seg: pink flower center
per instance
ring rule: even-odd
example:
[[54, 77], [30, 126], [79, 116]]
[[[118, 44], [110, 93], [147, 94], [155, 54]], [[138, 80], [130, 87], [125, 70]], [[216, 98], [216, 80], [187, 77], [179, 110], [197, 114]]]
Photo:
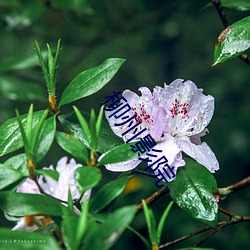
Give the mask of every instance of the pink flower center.
[[146, 112], [145, 108], [145, 104], [144, 103], [140, 103], [138, 104], [139, 108], [138, 107], [139, 111], [137, 113], [137, 109], [136, 107], [132, 107], [132, 111], [134, 115], [135, 114], [138, 116], [134, 119], [136, 119], [136, 122], [144, 121], [148, 123], [153, 123], [153, 120], [150, 115]]
[[180, 116], [183, 120], [184, 118], [184, 122], [186, 122], [187, 118], [189, 118], [187, 107], [190, 105], [186, 103], [181, 103], [176, 99], [175, 98], [175, 102], [172, 103], [172, 107], [170, 110], [173, 119], [176, 116]]

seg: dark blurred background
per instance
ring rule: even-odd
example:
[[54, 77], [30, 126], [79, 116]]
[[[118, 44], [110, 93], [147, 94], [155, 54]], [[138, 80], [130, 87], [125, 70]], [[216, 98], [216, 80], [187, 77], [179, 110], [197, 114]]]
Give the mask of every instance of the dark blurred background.
[[[44, 51], [48, 42], [54, 49], [59, 38], [62, 42], [62, 48], [59, 58], [59, 67], [57, 73], [57, 95], [58, 99], [69, 82], [80, 72], [97, 65], [109, 57], [121, 57], [127, 60], [111, 82], [98, 93], [75, 103], [81, 110], [89, 111], [92, 106], [97, 111], [102, 100], [113, 91], [129, 89], [136, 91], [142, 86], [147, 86], [152, 90], [154, 86], [168, 84], [177, 78], [190, 79], [207, 94], [214, 96], [216, 101], [214, 117], [208, 127], [210, 132], [204, 139], [214, 151], [220, 163], [220, 169], [215, 175], [219, 187], [229, 186], [250, 174], [249, 145], [250, 103], [249, 66], [238, 58], [212, 68], [214, 44], [223, 27], [215, 9], [211, 6], [206, 7], [209, 1], [153, 0], [108, 0], [104, 1], [92, 0], [8, 0], [0, 0], [0, 116], [0, 124], [15, 115], [14, 109], [18, 108], [21, 113], [26, 113], [32, 100], [37, 111], [46, 107], [45, 95], [46, 91], [42, 73], [36, 62], [28, 64], [35, 59], [34, 40], [36, 39]], [[229, 250], [249, 248], [250, 223], [244, 223], [224, 229], [208, 240], [203, 246]], [[195, 221], [176, 206], [173, 207], [166, 224], [162, 243], [169, 241], [200, 228], [205, 225]], [[123, 195], [118, 204], [138, 203], [156, 190], [153, 179], [146, 177], [139, 177], [134, 189]], [[232, 195], [219, 204], [235, 214], [249, 215], [249, 192], [243, 190]], [[8, 81], [16, 82], [20, 88], [26, 83], [40, 86], [45, 92], [28, 96], [28, 102], [8, 90]], [[145, 249], [139, 240], [130, 233], [126, 232], [112, 249]], [[54, 143], [52, 149], [41, 165], [55, 164], [64, 153]], [[170, 199], [166, 197], [156, 202], [152, 207], [158, 219]], [[248, 15], [250, 12], [239, 12], [227, 9], [226, 13], [232, 23]], [[134, 227], [147, 235], [143, 216], [141, 213], [135, 220]], [[169, 249], [193, 245], [199, 238], [197, 237]], [[23, 58], [16, 68], [7, 66], [19, 58]], [[106, 178], [115, 178], [117, 174], [104, 171]], [[71, 112], [72, 106], [62, 107], [62, 113]], [[1, 217], [2, 225], [6, 225], [6, 220]], [[227, 217], [220, 216], [221, 221]]]

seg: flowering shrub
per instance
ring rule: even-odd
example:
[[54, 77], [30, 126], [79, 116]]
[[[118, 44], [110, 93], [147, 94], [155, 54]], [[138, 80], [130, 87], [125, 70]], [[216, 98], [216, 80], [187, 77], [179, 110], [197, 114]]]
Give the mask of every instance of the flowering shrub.
[[[47, 92], [47, 108], [38, 112], [32, 103], [27, 113], [22, 114], [16, 109], [16, 116], [4, 122], [0, 127], [0, 207], [7, 221], [16, 221], [11, 228], [0, 228], [0, 249], [64, 249], [103, 250], [112, 248], [125, 230], [139, 238], [146, 249], [156, 250], [169, 246], [206, 231], [212, 230], [195, 244], [195, 248], [224, 227], [250, 220], [249, 216], [238, 216], [220, 207], [219, 203], [231, 193], [248, 186], [250, 181], [248, 177], [226, 188], [218, 188], [214, 174], [220, 167], [214, 152], [204, 140], [215, 109], [215, 101], [213, 96], [204, 94], [201, 88], [190, 80], [175, 79], [172, 83], [154, 87], [152, 92], [146, 87], [140, 87], [141, 96], [129, 90], [123, 91], [122, 95], [115, 100], [108, 102], [105, 96], [99, 102], [101, 108], [97, 115], [93, 109], [88, 113], [80, 111], [75, 105], [70, 113], [64, 113], [63, 107], [100, 91], [115, 75], [124, 63], [126, 59], [118, 58], [110, 58], [97, 66], [79, 73], [65, 88], [60, 98], [57, 97], [56, 84], [56, 75], [61, 45], [59, 39], [55, 54], [47, 44], [47, 53], [41, 51], [39, 44], [35, 41], [37, 56], [44, 76]], [[212, 1], [218, 11], [225, 26], [216, 43], [214, 55], [214, 66], [239, 56], [249, 65], [249, 57], [243, 53], [249, 48], [249, 17], [243, 18], [228, 27], [220, 1]], [[163, 243], [164, 230], [171, 232], [165, 223], [174, 204], [206, 227], [175, 240]], [[58, 161], [56, 166], [43, 167], [43, 161], [49, 152], [53, 152], [55, 143], [65, 152], [65, 156]], [[141, 181], [140, 176], [144, 176], [148, 187], [155, 186], [149, 176], [157, 179], [156, 184], [159, 189], [147, 198], [139, 196]], [[150, 205], [162, 196], [169, 197], [163, 201], [164, 207], [158, 223]], [[144, 222], [148, 230], [148, 235], [143, 234], [136, 226], [136, 215], [144, 211]], [[138, 201], [125, 204], [122, 199], [125, 195], [129, 201], [136, 188], [138, 192]], [[229, 220], [218, 222], [219, 211], [228, 216]], [[40, 96], [40, 89], [27, 89], [27, 93]], [[70, 6], [72, 11], [78, 10], [79, 2], [74, 0], [74, 5]], [[66, 8], [57, 1], [52, 3], [47, 2], [59, 8]], [[225, 1], [225, 6], [235, 7], [234, 1]], [[241, 6], [249, 10], [249, 5], [242, 1]], [[23, 66], [18, 64], [9, 69]], [[111, 171], [120, 173], [110, 175]], [[129, 107], [124, 113], [123, 107]]]

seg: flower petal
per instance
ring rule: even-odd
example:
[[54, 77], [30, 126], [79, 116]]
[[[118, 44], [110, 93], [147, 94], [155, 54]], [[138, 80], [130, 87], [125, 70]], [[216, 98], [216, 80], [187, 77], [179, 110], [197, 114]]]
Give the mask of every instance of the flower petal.
[[129, 171], [137, 167], [141, 161], [138, 159], [133, 159], [135, 160], [131, 160], [123, 162], [122, 162], [111, 164], [107, 164], [105, 165], [106, 169], [111, 171], [118, 172], [122, 172]]
[[173, 136], [178, 135], [182, 135], [189, 136], [197, 134], [204, 130], [210, 121], [212, 117], [214, 110], [214, 98], [209, 95], [204, 95], [202, 89], [198, 89], [196, 85], [191, 81], [185, 81], [181, 79], [177, 79], [169, 85], [164, 86], [164, 88], [159, 87], [155, 87], [153, 94], [155, 101], [160, 105], [164, 107], [168, 113], [169, 131]]
[[183, 151], [184, 152], [195, 160], [199, 163], [204, 166], [212, 173], [219, 169], [219, 164], [217, 160], [215, 155], [208, 145], [204, 142], [200, 145], [196, 145], [194, 144], [189, 140], [188, 139], [184, 140], [183, 139], [178, 141], [181, 148]]
[[28, 178], [17, 188], [16, 192], [25, 193], [36, 194], [40, 194], [40, 192], [35, 182], [32, 180]]
[[79, 198], [80, 194], [77, 188], [76, 183], [74, 177], [76, 169], [82, 165], [76, 163], [74, 159], [70, 160], [68, 164], [67, 160], [68, 161], [67, 157], [62, 157], [58, 162], [56, 168], [59, 174], [59, 178], [57, 182], [49, 177], [39, 178], [39, 183], [45, 192], [51, 195], [56, 198], [66, 201], [67, 201], [68, 197], [68, 190], [70, 189], [72, 196], [73, 199]]
[[[166, 112], [164, 108], [157, 105], [154, 101], [151, 93], [149, 89], [145, 87], [139, 89], [143, 95], [139, 96], [130, 90], [126, 90], [123, 92], [123, 96], [127, 101], [131, 108], [126, 114], [130, 118], [137, 114], [137, 117], [133, 119], [133, 123], [129, 126], [131, 127], [137, 123], [142, 122], [138, 127], [139, 131], [145, 128], [149, 131], [146, 131], [140, 135], [134, 140], [138, 140], [147, 134], [150, 133], [152, 137], [156, 140], [160, 140], [162, 134], [165, 128], [166, 124]], [[117, 118], [111, 115], [113, 111], [106, 111], [105, 115], [111, 127], [115, 134], [121, 137], [124, 132], [128, 130], [128, 125], [130, 122], [120, 126], [115, 125], [117, 124], [122, 123], [126, 120], [121, 118], [123, 117]], [[135, 135], [131, 131], [122, 137], [125, 142], [125, 141]]]
[[[163, 156], [165, 156], [168, 161], [168, 165], [172, 168], [174, 167], [173, 171], [176, 176], [177, 169], [180, 167], [185, 165], [185, 161], [182, 159], [182, 155], [181, 150], [176, 141], [177, 140], [170, 136], [167, 139], [160, 143], [155, 146], [154, 149], [158, 150], [162, 150], [162, 152], [157, 154], [153, 151], [151, 151], [152, 155], [157, 155], [157, 157], [149, 157], [149, 160], [152, 160], [148, 165], [152, 164], [158, 160]], [[163, 164], [161, 165], [160, 165], [158, 169], [160, 169], [163, 174], [163, 175], [167, 180], [169, 182], [173, 181], [176, 178], [171, 178], [163, 171], [161, 170], [164, 168], [168, 171], [167, 166], [166, 168]], [[158, 173], [158, 170], [154, 170], [155, 175], [159, 174]], [[154, 169], [157, 166], [153, 166]]]

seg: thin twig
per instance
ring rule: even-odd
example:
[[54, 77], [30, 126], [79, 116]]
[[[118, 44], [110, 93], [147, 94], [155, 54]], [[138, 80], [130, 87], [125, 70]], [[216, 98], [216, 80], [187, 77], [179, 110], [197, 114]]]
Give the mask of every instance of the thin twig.
[[[235, 216], [229, 221], [223, 221], [218, 223], [218, 227], [202, 238], [202, 242], [201, 240], [194, 245], [197, 246], [206, 240], [208, 238], [225, 227], [229, 226], [230, 225], [239, 223], [244, 222], [250, 221], [250, 217], [245, 217], [233, 215]], [[159, 246], [159, 248], [164, 248], [178, 243], [194, 236], [209, 230], [213, 229], [212, 227], [208, 226], [207, 226], [189, 234], [181, 237], [170, 242], [168, 242]], [[205, 238], [206, 236], [206, 239]]]
[[204, 232], [212, 228], [209, 226], [206, 227], [202, 228], [198, 230], [187, 235], [183, 236], [179, 238], [164, 244], [160, 245], [159, 248], [164, 248], [178, 243], [194, 236]]
[[[147, 198], [145, 200], [146, 204], [149, 205], [151, 204], [161, 197], [168, 193], [169, 193], [169, 188], [166, 186], [162, 188], [158, 191], [157, 191]], [[143, 204], [141, 203], [137, 205], [137, 210], [136, 214], [140, 213], [143, 209]]]
[[[225, 14], [225, 13], [221, 4], [221, 1], [219, 0], [211, 0], [211, 2], [215, 7], [221, 20], [225, 29], [226, 28], [231, 25], [230, 24], [230, 23], [226, 15]], [[239, 57], [245, 62], [249, 65], [250, 65], [250, 60], [247, 54], [241, 54]]]
[[200, 245], [209, 238], [216, 233], [226, 227], [230, 225], [237, 224], [243, 222], [245, 222], [250, 221], [250, 217], [248, 216], [234, 216], [230, 221], [226, 221], [224, 222], [215, 229], [210, 232], [197, 242], [193, 247], [196, 247]]
[[218, 192], [221, 197], [221, 198], [225, 198], [227, 196], [232, 193], [240, 190], [250, 185], [250, 176], [249, 176], [245, 178], [240, 181], [229, 186], [224, 188], [220, 188], [219, 187]]
[[220, 211], [231, 218], [235, 216], [235, 215], [230, 212], [227, 210], [219, 206], [218, 209]]

